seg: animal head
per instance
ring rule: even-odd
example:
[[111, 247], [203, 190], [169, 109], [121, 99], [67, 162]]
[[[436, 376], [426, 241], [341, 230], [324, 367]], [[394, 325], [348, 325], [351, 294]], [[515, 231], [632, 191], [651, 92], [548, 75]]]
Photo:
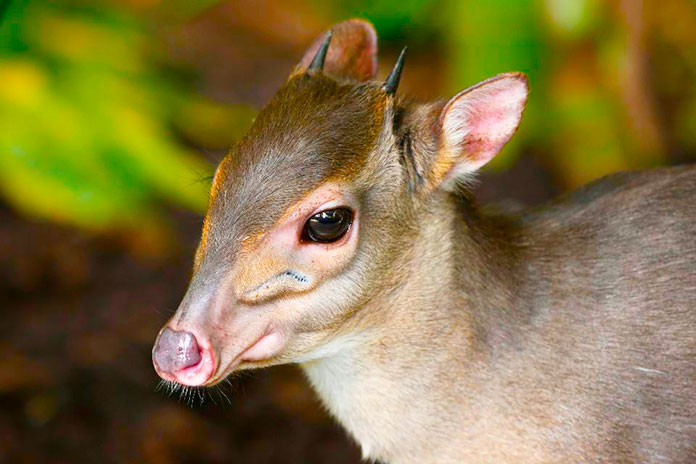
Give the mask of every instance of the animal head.
[[315, 359], [338, 349], [330, 342], [340, 335], [364, 329], [360, 310], [378, 292], [398, 283], [401, 271], [393, 265], [418, 235], [419, 219], [433, 202], [442, 201], [461, 180], [469, 177], [495, 155], [516, 131], [528, 93], [527, 79], [520, 73], [501, 74], [461, 92], [447, 102], [415, 103], [400, 96], [397, 89], [404, 62], [404, 52], [385, 81], [377, 81], [377, 39], [373, 27], [363, 20], [351, 20], [338, 24], [315, 41], [279, 91], [257, 117], [249, 131], [220, 163], [215, 174], [201, 240], [195, 258], [193, 278], [178, 310], [160, 333], [152, 353], [155, 367], [161, 378], [187, 385], [212, 385], [239, 369]]

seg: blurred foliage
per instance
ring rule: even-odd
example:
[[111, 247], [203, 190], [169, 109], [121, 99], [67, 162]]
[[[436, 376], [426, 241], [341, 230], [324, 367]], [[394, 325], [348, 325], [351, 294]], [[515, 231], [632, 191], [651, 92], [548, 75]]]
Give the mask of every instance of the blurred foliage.
[[[406, 86], [447, 96], [499, 72], [518, 70], [529, 74], [532, 93], [519, 134], [492, 164], [493, 169], [513, 167], [521, 154], [539, 156], [561, 184], [569, 188], [610, 172], [692, 159], [696, 146], [696, 93], [692, 84], [696, 75], [696, 15], [692, 0], [664, 0], [658, 4], [633, 0], [488, 0], [457, 0], [429, 1], [414, 0], [276, 1], [204, 2], [148, 0], [16, 0], [10, 3], [0, 30], [0, 193], [14, 206], [27, 214], [92, 230], [124, 229], [157, 236], [164, 228], [164, 204], [201, 212], [205, 209], [207, 182], [198, 182], [213, 170], [195, 151], [227, 147], [247, 128], [255, 112], [247, 107], [199, 95], [222, 93], [203, 81], [196, 92], [191, 89], [198, 76], [217, 73], [217, 87], [236, 88], [224, 75], [254, 83], [264, 89], [281, 78], [257, 74], [262, 60], [271, 61], [288, 52], [287, 37], [302, 37], [291, 46], [298, 57], [307, 39], [332, 22], [359, 15], [373, 21], [379, 33], [385, 67], [405, 42], [412, 47], [405, 76]], [[190, 31], [179, 37], [178, 49], [191, 44], [191, 54], [229, 49], [225, 61], [175, 64], [166, 48], [167, 34], [195, 21], [203, 25], [203, 39]], [[271, 52], [242, 50], [241, 36], [248, 36]], [[267, 67], [277, 72], [286, 64]], [[284, 22], [270, 26], [265, 20]]]
[[[144, 24], [114, 7], [65, 2], [15, 1], [9, 5], [0, 34], [0, 191], [11, 204], [30, 215], [94, 230], [124, 230], [155, 240], [163, 238], [162, 201], [203, 213], [206, 204], [208, 184], [199, 181], [210, 174], [211, 167], [176, 140], [169, 125], [178, 114], [191, 115], [198, 119], [209, 119], [220, 126], [231, 110], [189, 95], [171, 79], [167, 79], [146, 54], [148, 41]], [[194, 129], [187, 134], [196, 139], [197, 133]]]
[[465, 87], [501, 72], [522, 71], [529, 74], [532, 92], [520, 130], [509, 145], [491, 164], [492, 169], [510, 168], [522, 153], [541, 157], [565, 188], [574, 187], [616, 170], [652, 167], [669, 162], [693, 161], [696, 144], [696, 92], [693, 83], [696, 78], [696, 9], [692, 0], [643, 1], [639, 0], [491, 0], [484, 2], [472, 0], [419, 1], [414, 0], [350, 0], [339, 4], [337, 17], [360, 15], [374, 22], [384, 42], [398, 49], [403, 41], [428, 44], [420, 53], [443, 56], [440, 64], [435, 57], [426, 86], [443, 73], [441, 95], [451, 95]]
[[[153, 391], [156, 383], [150, 360], [151, 339], [181, 299], [177, 289], [185, 289], [200, 223], [188, 219], [204, 211], [212, 165], [248, 128], [256, 110], [270, 98], [312, 39], [332, 23], [357, 15], [373, 21], [380, 37], [380, 76], [385, 77], [402, 46], [410, 46], [400, 90], [422, 98], [446, 97], [499, 72], [518, 70], [529, 74], [532, 92], [524, 119], [512, 143], [491, 163], [492, 181], [477, 186], [496, 185], [501, 197], [524, 197], [531, 203], [615, 170], [696, 160], [696, 9], [690, 0], [264, 0], [0, 0], [0, 198], [17, 210], [41, 221], [28, 221], [0, 205], [0, 285], [5, 298], [0, 351], [0, 462], [331, 462], [337, 464], [359, 461], [359, 450], [321, 410], [300, 374], [286, 367], [240, 378], [237, 391], [209, 397], [214, 403], [191, 409]], [[101, 238], [102, 231], [125, 238], [138, 254], [168, 251], [168, 230], [183, 238], [167, 262], [137, 261]], [[75, 233], [75, 227], [101, 234]]]

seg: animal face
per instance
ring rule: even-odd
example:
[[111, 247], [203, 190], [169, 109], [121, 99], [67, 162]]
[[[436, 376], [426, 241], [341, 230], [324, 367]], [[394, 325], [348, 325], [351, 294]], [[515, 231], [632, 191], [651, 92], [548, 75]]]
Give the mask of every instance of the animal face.
[[[377, 292], [397, 282], [399, 271], [392, 265], [418, 235], [418, 214], [440, 185], [487, 162], [515, 130], [523, 103], [510, 101], [510, 93], [526, 94], [526, 84], [517, 76], [487, 85], [493, 92], [474, 91], [471, 99], [458, 96], [447, 104], [410, 104], [393, 95], [399, 75], [393, 71], [385, 84], [370, 81], [376, 72], [376, 37], [370, 24], [355, 19], [335, 26], [331, 46], [323, 37], [313, 45], [290, 78], [256, 119], [248, 134], [232, 149], [216, 170], [201, 240], [194, 263], [194, 276], [178, 311], [161, 332], [152, 354], [155, 367], [162, 378], [188, 385], [210, 385], [220, 381], [234, 370], [287, 362], [306, 361], [326, 355], [359, 338], [368, 321], [361, 319], [361, 308]], [[466, 157], [458, 156], [466, 144], [471, 148]]]

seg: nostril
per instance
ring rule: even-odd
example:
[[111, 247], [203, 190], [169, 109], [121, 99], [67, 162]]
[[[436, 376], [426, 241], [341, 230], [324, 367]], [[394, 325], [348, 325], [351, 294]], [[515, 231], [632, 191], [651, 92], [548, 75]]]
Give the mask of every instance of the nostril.
[[179, 332], [166, 328], [160, 334], [153, 351], [153, 361], [160, 370], [169, 374], [173, 374], [185, 368], [198, 364], [201, 359], [198, 344], [195, 337], [192, 333], [184, 331]]

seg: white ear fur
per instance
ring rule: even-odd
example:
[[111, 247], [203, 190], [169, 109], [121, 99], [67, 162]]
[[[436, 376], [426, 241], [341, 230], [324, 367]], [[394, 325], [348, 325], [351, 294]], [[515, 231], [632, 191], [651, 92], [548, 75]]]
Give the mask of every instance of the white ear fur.
[[528, 92], [528, 80], [522, 73], [504, 73], [484, 81], [459, 93], [449, 101], [440, 114], [441, 140], [436, 166], [443, 188], [448, 189], [454, 188], [456, 179], [474, 172], [493, 158], [511, 138], [518, 126], [526, 103]]

